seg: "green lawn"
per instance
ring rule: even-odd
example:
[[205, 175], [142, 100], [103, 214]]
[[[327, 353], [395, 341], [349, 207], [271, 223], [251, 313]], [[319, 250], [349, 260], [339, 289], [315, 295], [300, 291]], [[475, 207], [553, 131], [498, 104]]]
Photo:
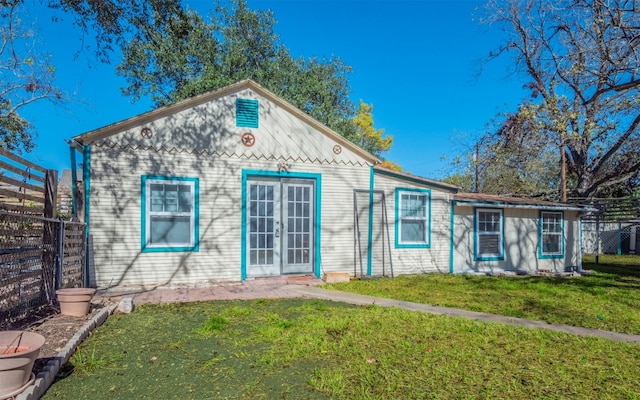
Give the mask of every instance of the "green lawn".
[[600, 264], [595, 264], [593, 257], [585, 257], [583, 267], [593, 273], [586, 276], [571, 278], [539, 277], [499, 277], [472, 275], [439, 275], [433, 274], [402, 276], [391, 279], [371, 279], [340, 284], [324, 285], [325, 288], [428, 304], [524, 318], [627, 333], [640, 334], [640, 256], [611, 256], [605, 255], [600, 257]]
[[[640, 399], [640, 345], [558, 333], [373, 306], [364, 307], [314, 300], [287, 299], [147, 305], [138, 307], [133, 314], [112, 316], [85, 341], [44, 398], [95, 399], [123, 398], [338, 399], [487, 398], [527, 399], [532, 398], [617, 398]], [[640, 334], [640, 257], [603, 256], [597, 266], [587, 257], [583, 266], [594, 274], [577, 278], [465, 276], [461, 275], [426, 275], [357, 281], [326, 287], [371, 295], [561, 323]]]
[[[498, 398], [503, 399], [558, 398], [640, 398], [640, 346], [541, 330], [513, 327], [375, 306], [362, 307], [314, 300], [288, 299], [164, 304], [139, 306], [134, 313], [113, 315], [83, 343], [45, 398], [92, 399], [166, 399], [330, 399]], [[490, 278], [487, 284], [464, 283], [480, 289], [497, 285]], [[454, 281], [448, 281], [449, 290], [460, 285]]]

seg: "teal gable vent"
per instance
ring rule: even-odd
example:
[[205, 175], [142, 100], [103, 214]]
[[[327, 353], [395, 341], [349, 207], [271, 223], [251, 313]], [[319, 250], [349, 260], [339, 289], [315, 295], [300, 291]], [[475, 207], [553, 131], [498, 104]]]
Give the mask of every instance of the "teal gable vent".
[[241, 127], [254, 128], [258, 128], [258, 100], [246, 99], [240, 98], [236, 98], [236, 126]]

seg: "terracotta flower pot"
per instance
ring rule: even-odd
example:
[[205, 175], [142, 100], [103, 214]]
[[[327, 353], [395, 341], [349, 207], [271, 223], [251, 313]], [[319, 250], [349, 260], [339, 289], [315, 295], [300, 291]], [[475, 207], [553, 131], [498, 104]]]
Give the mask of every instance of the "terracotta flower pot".
[[68, 288], [66, 289], [60, 289], [56, 291], [57, 296], [61, 311], [61, 314], [75, 316], [83, 316], [87, 314], [89, 310], [91, 300], [96, 290], [93, 288]]
[[2, 331], [0, 334], [0, 399], [12, 397], [22, 392], [29, 384], [34, 363], [39, 354], [40, 348], [45, 344], [45, 337], [37, 333], [21, 331]]

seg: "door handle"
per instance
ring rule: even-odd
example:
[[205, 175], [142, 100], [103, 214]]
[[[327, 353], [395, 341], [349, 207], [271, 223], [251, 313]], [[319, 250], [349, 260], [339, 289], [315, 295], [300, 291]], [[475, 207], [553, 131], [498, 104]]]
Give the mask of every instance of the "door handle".
[[280, 237], [280, 228], [276, 228], [274, 234], [274, 235], [276, 238]]

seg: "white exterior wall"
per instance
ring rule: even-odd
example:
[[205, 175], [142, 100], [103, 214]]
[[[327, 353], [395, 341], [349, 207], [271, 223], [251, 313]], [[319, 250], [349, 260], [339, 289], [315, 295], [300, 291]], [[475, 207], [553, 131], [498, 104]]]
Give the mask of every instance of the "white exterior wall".
[[493, 207], [477, 207], [456, 205], [454, 220], [455, 224], [454, 241], [454, 273], [472, 272], [521, 271], [533, 272], [541, 270], [547, 270], [555, 272], [564, 272], [566, 267], [576, 267], [580, 262], [579, 226], [576, 211], [563, 211], [564, 219], [564, 258], [539, 258], [539, 223], [540, 209], [501, 208], [503, 212], [504, 234], [504, 260], [480, 261], [475, 259], [474, 244], [474, 214], [476, 208], [489, 209]]
[[[366, 161], [344, 147], [338, 155], [333, 152], [335, 142], [278, 106], [248, 90], [174, 114], [99, 141], [91, 146], [90, 230], [92, 250], [92, 280], [97, 286], [191, 284], [241, 279], [242, 170], [253, 170], [277, 172], [280, 161], [288, 162], [291, 173], [312, 173], [321, 175], [321, 251], [321, 271], [351, 271], [353, 267], [353, 188], [369, 188], [370, 167]], [[199, 178], [199, 252], [141, 252], [141, 179], [142, 175]], [[235, 97], [258, 98], [260, 106], [259, 129], [235, 127]], [[256, 144], [249, 148], [240, 143], [240, 134], [251, 131], [256, 137]], [[139, 133], [143, 126], [152, 128], [153, 137], [145, 139]]]
[[[432, 186], [424, 185], [385, 175], [375, 172], [374, 181], [374, 188], [385, 192], [389, 225], [392, 258], [394, 273], [398, 275], [403, 274], [428, 273], [448, 273], [450, 262], [450, 216], [452, 200], [452, 194]], [[395, 240], [396, 230], [396, 189], [430, 189], [430, 243], [428, 248], [408, 248], [398, 247]], [[381, 257], [380, 250], [382, 246], [374, 240], [372, 247], [374, 251], [373, 263], [379, 262]]]

